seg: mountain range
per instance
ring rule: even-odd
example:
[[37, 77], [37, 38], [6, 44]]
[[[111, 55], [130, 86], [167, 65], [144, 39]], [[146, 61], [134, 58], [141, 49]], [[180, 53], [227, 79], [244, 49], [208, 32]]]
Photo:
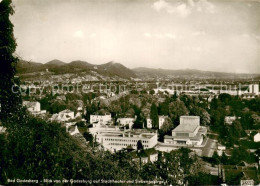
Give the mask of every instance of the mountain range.
[[135, 73], [133, 71], [119, 63], [111, 62], [99, 65], [95, 65], [87, 62], [81, 61], [73, 61], [69, 63], [66, 63], [55, 59], [44, 64], [40, 63], [24, 61], [19, 61], [17, 65], [17, 70], [18, 74], [22, 74], [46, 71], [47, 68], [49, 72], [53, 72], [55, 74], [76, 73], [83, 72], [87, 72], [94, 71], [101, 75], [110, 77], [117, 76], [121, 78], [128, 79], [137, 77]]
[[44, 64], [36, 62], [31, 62], [20, 60], [17, 64], [17, 69], [18, 75], [46, 71], [47, 68], [49, 72], [51, 72], [57, 75], [61, 74], [72, 73], [89, 72], [93, 71], [103, 76], [113, 77], [117, 77], [125, 79], [137, 78], [145, 80], [146, 79], [156, 79], [160, 78], [169, 79], [177, 78], [194, 79], [194, 78], [199, 79], [246, 79], [255, 78], [259, 79], [260, 75], [258, 74], [251, 74], [231, 73], [217, 72], [197, 70], [192, 69], [176, 70], [157, 69], [151, 68], [142, 67], [130, 69], [121, 64], [112, 61], [104, 64], [98, 65], [93, 64], [83, 61], [78, 60], [68, 63], [55, 59]]

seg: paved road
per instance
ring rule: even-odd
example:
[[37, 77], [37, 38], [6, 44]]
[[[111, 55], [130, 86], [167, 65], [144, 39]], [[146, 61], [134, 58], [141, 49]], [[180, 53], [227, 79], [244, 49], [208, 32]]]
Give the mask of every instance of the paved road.
[[208, 139], [208, 141], [206, 145], [204, 145], [206, 146], [202, 148], [203, 152], [202, 151], [202, 156], [211, 157], [212, 157], [213, 154], [217, 147], [217, 145], [215, 141], [211, 139]]

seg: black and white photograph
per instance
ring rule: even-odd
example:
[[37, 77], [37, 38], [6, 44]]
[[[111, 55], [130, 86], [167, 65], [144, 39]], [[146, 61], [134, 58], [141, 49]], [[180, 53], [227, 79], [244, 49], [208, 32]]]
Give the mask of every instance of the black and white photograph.
[[232, 185], [251, 186], [260, 185], [260, 0], [0, 0], [0, 185], [170, 185], [174, 186], [217, 185], [225, 186]]

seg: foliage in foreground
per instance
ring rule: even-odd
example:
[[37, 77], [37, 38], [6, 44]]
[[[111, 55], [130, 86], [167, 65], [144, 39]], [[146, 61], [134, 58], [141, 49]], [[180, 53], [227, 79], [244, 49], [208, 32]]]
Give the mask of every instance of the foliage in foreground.
[[[112, 154], [101, 150], [86, 148], [77, 140], [66, 133], [65, 128], [63, 128], [57, 123], [53, 123], [29, 116], [25, 111], [15, 116], [2, 124], [7, 128], [7, 134], [0, 134], [0, 143], [2, 144], [0, 148], [0, 182], [5, 183], [7, 179], [34, 179], [41, 180], [45, 178], [50, 179], [93, 179], [129, 179], [134, 178], [135, 166], [127, 164], [122, 160], [121, 162], [117, 161], [117, 157], [109, 156]], [[122, 161], [125, 166], [120, 164]]]
[[169, 153], [160, 154], [160, 158], [154, 163], [142, 164], [140, 166], [139, 162], [133, 161], [129, 153], [125, 152], [120, 152], [113, 154], [104, 150], [85, 146], [76, 139], [70, 136], [58, 123], [54, 123], [30, 116], [24, 109], [22, 111], [8, 120], [2, 123], [7, 128], [7, 132], [0, 135], [0, 175], [0, 183], [7, 183], [7, 179], [34, 179], [38, 180], [49, 179], [57, 180], [68, 179], [78, 179], [97, 180], [101, 179], [108, 180], [151, 180], [164, 181], [173, 184], [182, 184], [190, 180], [190, 185], [195, 178], [191, 180], [192, 176], [197, 177], [200, 171], [196, 157], [192, 155], [188, 149], [182, 149], [178, 151], [173, 151]]

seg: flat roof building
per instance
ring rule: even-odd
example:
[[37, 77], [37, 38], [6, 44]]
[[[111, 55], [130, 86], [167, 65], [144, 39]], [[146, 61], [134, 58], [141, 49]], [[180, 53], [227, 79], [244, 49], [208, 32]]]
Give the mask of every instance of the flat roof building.
[[201, 145], [203, 141], [203, 135], [206, 136], [207, 131], [206, 127], [201, 127], [200, 124], [200, 117], [198, 116], [181, 116], [180, 119], [180, 123], [176, 128], [172, 130], [172, 136], [165, 136], [164, 139], [164, 143], [167, 143], [179, 145]]
[[96, 136], [96, 141], [100, 143], [105, 149], [110, 151], [113, 152], [120, 150], [121, 150], [130, 146], [134, 149], [137, 149], [137, 143], [140, 139], [144, 148], [145, 149], [149, 148], [153, 148], [157, 143], [157, 133], [144, 130], [137, 130], [131, 131], [133, 130], [128, 130], [126, 131], [99, 131]]

